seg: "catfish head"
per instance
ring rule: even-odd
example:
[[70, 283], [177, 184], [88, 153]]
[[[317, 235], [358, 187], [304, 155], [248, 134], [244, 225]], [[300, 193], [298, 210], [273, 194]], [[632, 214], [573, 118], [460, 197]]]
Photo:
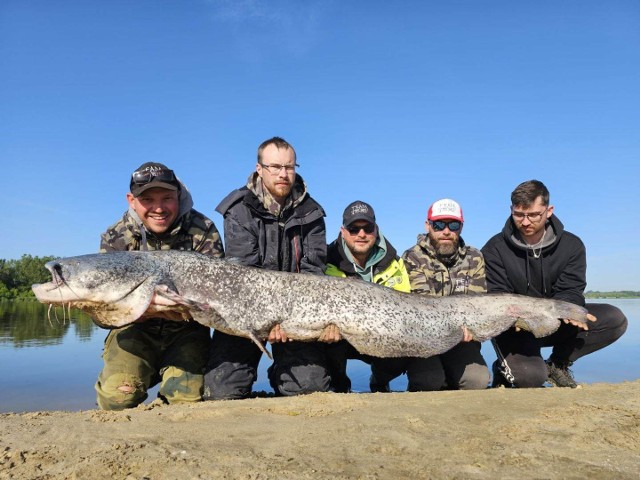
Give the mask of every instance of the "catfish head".
[[99, 326], [106, 327], [121, 327], [146, 316], [162, 316], [179, 320], [189, 316], [187, 308], [175, 307], [165, 307], [171, 311], [168, 315], [157, 314], [163, 310], [161, 306], [150, 305], [157, 287], [172, 288], [170, 277], [161, 263], [146, 252], [115, 252], [104, 254], [93, 254], [60, 259], [49, 262], [44, 266], [52, 273], [52, 281], [44, 284], [34, 284], [32, 289], [38, 300], [44, 304], [69, 306], [83, 311], [90, 315]]

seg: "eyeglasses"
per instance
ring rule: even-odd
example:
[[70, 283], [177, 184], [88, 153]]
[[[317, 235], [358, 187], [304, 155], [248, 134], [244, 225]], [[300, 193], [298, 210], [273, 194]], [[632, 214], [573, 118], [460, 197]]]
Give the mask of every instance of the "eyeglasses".
[[548, 211], [548, 207], [541, 212], [526, 213], [512, 210], [512, 215], [515, 220], [521, 221], [527, 218], [530, 222], [535, 223], [539, 222], [544, 214]]
[[375, 224], [369, 223], [368, 224], [359, 226], [354, 226], [352, 225], [344, 227], [349, 233], [351, 235], [357, 235], [362, 230], [364, 230], [365, 234], [372, 234], [375, 230]]
[[438, 232], [443, 230], [448, 227], [451, 232], [458, 232], [462, 227], [462, 222], [458, 221], [450, 221], [448, 222], [440, 220], [435, 221], [431, 221], [430, 224], [433, 229]]
[[271, 164], [269, 165], [260, 163], [260, 165], [268, 170], [271, 174], [276, 175], [280, 173], [284, 168], [287, 173], [293, 173], [296, 167], [299, 167], [299, 164], [295, 163], [294, 165], [289, 165]]
[[145, 185], [154, 180], [170, 183], [177, 183], [176, 176], [172, 170], [152, 167], [148, 167], [143, 170], [133, 172], [132, 177], [132, 183], [139, 185]]

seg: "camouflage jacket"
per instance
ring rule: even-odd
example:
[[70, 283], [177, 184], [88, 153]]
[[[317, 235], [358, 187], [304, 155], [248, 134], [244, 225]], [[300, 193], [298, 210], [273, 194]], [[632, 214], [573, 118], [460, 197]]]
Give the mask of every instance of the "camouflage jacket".
[[[196, 210], [191, 209], [177, 220], [172, 229], [160, 236], [146, 230], [137, 220], [136, 212], [127, 211], [120, 220], [110, 227], [101, 235], [100, 252], [142, 250], [145, 242], [149, 250], [183, 250], [196, 251], [214, 257], [224, 257], [224, 252], [221, 238], [215, 225], [211, 220]], [[143, 232], [147, 241], [143, 242]]]
[[144, 250], [181, 250], [194, 251], [214, 257], [224, 257], [224, 251], [222, 241], [217, 229], [212, 220], [194, 209], [192, 196], [182, 181], [179, 196], [179, 211], [177, 219], [167, 232], [161, 235], [150, 232], [146, 229], [135, 211], [131, 208], [123, 215], [122, 219], [111, 226], [101, 235], [100, 252]]
[[402, 257], [408, 271], [412, 292], [432, 296], [445, 296], [455, 294], [486, 293], [485, 263], [482, 253], [477, 249], [466, 245], [461, 237], [457, 253], [445, 262], [438, 257], [426, 234], [420, 234], [415, 246], [405, 251]]

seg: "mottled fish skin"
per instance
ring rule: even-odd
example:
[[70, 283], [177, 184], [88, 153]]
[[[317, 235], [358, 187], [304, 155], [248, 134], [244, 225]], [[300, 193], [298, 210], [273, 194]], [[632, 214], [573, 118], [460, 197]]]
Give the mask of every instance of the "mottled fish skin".
[[[187, 319], [189, 314], [200, 323], [227, 333], [254, 339], [264, 339], [275, 324], [279, 323], [289, 337], [295, 340], [316, 340], [327, 325], [336, 324], [343, 335], [359, 352], [380, 357], [420, 356], [427, 357], [447, 351], [461, 341], [463, 325], [471, 332], [475, 340], [482, 341], [492, 338], [514, 325], [532, 332], [540, 338], [557, 330], [563, 317], [587, 324], [587, 311], [583, 308], [566, 302], [509, 294], [459, 295], [435, 298], [400, 292], [366, 282], [319, 275], [278, 272], [243, 266], [192, 252], [172, 251], [118, 252], [66, 258], [47, 263], [55, 281], [32, 286], [39, 302], [50, 304], [67, 304], [88, 312], [100, 326], [121, 327], [143, 316], [152, 316], [159, 312], [176, 320]], [[153, 294], [168, 305], [149, 308]]]

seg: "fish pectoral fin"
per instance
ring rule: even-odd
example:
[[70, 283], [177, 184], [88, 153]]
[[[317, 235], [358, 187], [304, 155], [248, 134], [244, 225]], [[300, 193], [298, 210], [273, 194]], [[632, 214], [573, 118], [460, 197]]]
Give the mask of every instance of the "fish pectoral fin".
[[206, 311], [211, 308], [209, 304], [189, 299], [181, 295], [170, 287], [168, 285], [160, 284], [161, 285], [156, 285], [154, 290], [155, 294], [153, 300], [156, 305], [171, 306], [181, 305], [191, 309]]
[[267, 355], [270, 360], [274, 360], [271, 354], [267, 351], [263, 344], [256, 336], [254, 332], [250, 332], [249, 334], [249, 338], [253, 341], [264, 354]]
[[[86, 311], [97, 325], [103, 327], [121, 327], [129, 324], [142, 317], [149, 307], [153, 294], [151, 290], [143, 288], [139, 288], [130, 294], [112, 303], [103, 303], [97, 302], [91, 306], [88, 302], [82, 304], [82, 309]], [[80, 308], [80, 302], [76, 308]]]

